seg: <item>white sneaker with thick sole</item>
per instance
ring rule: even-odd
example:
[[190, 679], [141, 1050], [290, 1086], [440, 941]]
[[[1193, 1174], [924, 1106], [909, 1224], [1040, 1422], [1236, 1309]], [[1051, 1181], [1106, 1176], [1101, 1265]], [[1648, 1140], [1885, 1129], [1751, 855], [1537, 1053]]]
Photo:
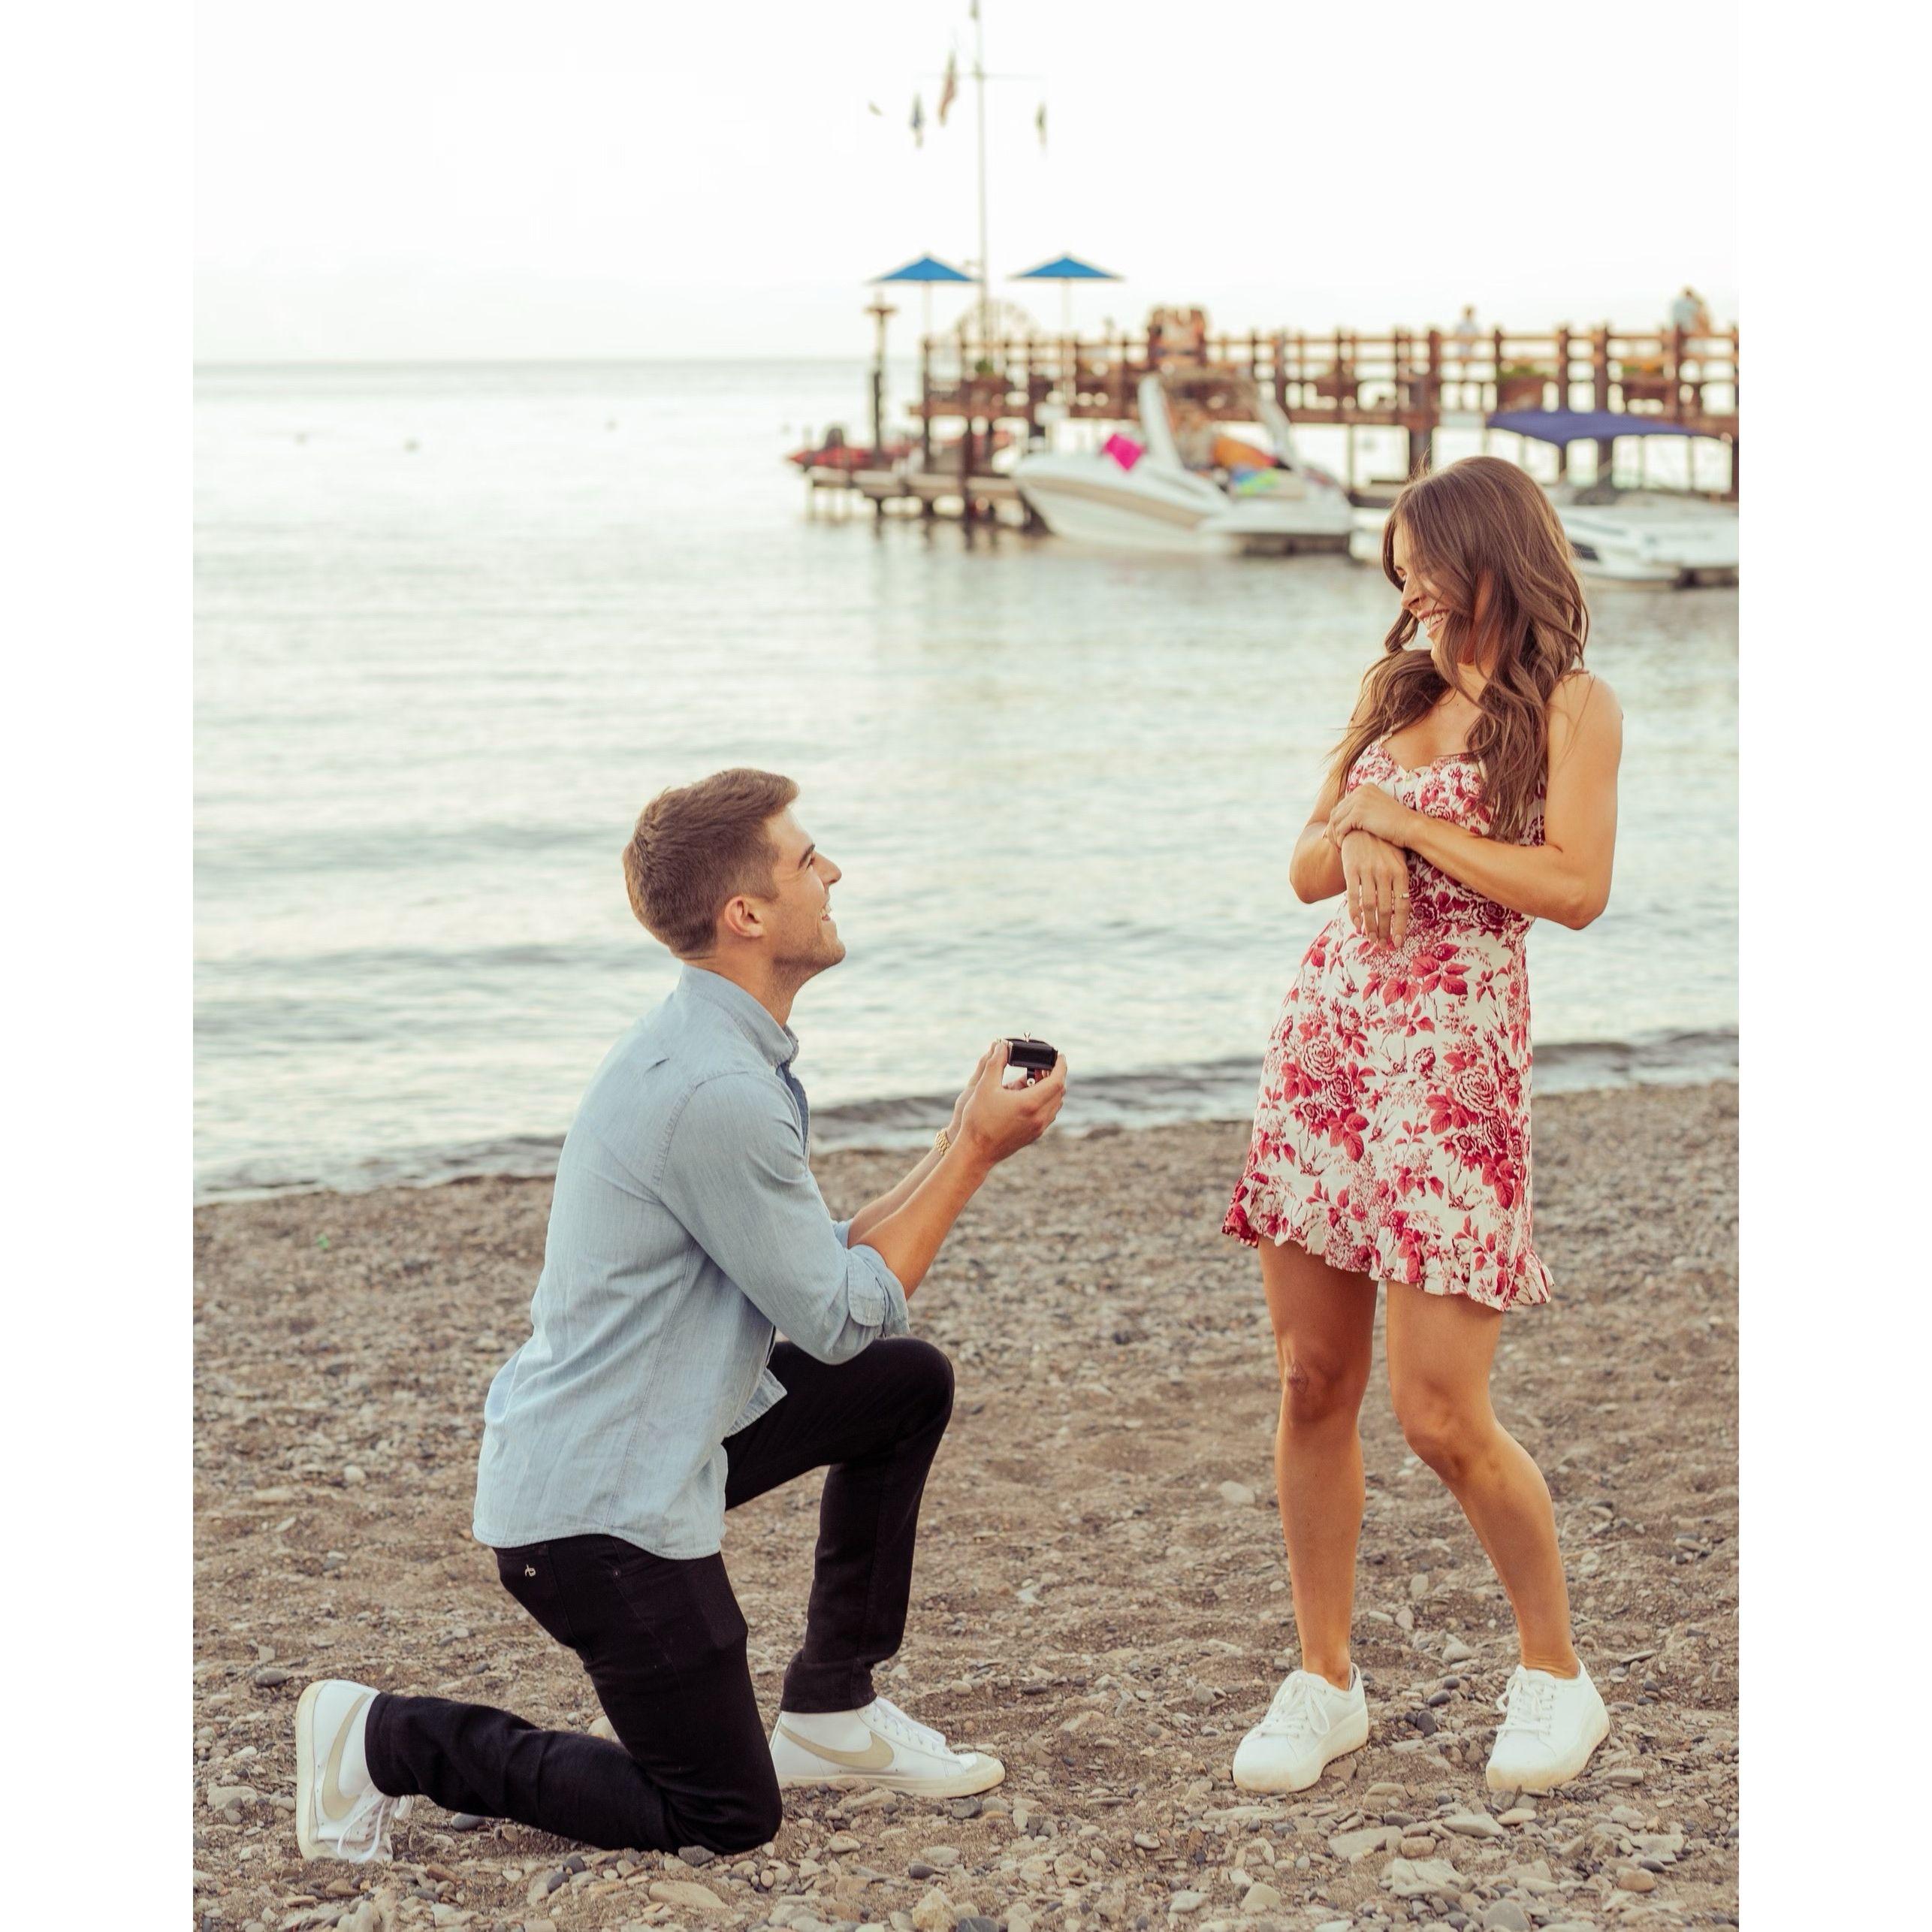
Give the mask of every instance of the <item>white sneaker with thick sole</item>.
[[409, 1814], [413, 1800], [382, 1793], [368, 1776], [363, 1756], [362, 1733], [375, 1690], [352, 1681], [331, 1680], [312, 1683], [302, 1693], [296, 1712], [297, 1771], [296, 1819], [299, 1848], [303, 1858], [334, 1858], [359, 1864], [391, 1857], [390, 1825]]
[[797, 1714], [780, 1710], [770, 1740], [773, 1762], [780, 1788], [829, 1786], [846, 1788], [875, 1786], [915, 1795], [940, 1798], [965, 1796], [990, 1789], [1004, 1780], [1001, 1761], [984, 1752], [953, 1751], [940, 1732], [917, 1722], [881, 1695], [862, 1710], [848, 1713]]
[[1571, 1679], [1518, 1665], [1497, 1706], [1505, 1714], [1486, 1768], [1486, 1783], [1491, 1790], [1544, 1792], [1580, 1776], [1595, 1748], [1607, 1735], [1611, 1725], [1604, 1704], [1585, 1669]]
[[1339, 1690], [1318, 1674], [1298, 1669], [1282, 1681], [1263, 1719], [1248, 1731], [1236, 1751], [1233, 1767], [1233, 1783], [1242, 1790], [1258, 1792], [1294, 1792], [1313, 1786], [1330, 1761], [1366, 1745], [1369, 1730], [1365, 1692], [1359, 1668], [1353, 1668], [1348, 1689]]

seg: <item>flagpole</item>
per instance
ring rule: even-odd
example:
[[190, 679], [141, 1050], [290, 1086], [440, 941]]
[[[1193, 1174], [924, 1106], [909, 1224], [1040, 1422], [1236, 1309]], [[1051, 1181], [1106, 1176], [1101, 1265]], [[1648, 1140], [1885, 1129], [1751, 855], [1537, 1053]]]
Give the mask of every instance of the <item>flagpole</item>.
[[971, 10], [976, 36], [974, 69], [977, 116], [978, 153], [978, 197], [981, 337], [983, 355], [990, 360], [989, 265], [987, 234], [987, 200], [983, 31], [980, 0], [973, 0]]

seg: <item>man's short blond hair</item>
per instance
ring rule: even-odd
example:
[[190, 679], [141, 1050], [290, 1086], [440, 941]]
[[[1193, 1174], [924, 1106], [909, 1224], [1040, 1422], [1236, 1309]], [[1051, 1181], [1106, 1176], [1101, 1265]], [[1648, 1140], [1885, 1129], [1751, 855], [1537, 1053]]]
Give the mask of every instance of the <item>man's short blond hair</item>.
[[783, 776], [750, 768], [733, 768], [683, 787], [666, 789], [646, 805], [622, 854], [623, 871], [631, 906], [639, 922], [675, 955], [682, 958], [703, 956], [713, 950], [717, 916], [726, 904], [739, 892], [768, 898], [774, 895], [776, 853], [767, 829], [768, 820], [790, 806], [798, 794], [796, 783]]

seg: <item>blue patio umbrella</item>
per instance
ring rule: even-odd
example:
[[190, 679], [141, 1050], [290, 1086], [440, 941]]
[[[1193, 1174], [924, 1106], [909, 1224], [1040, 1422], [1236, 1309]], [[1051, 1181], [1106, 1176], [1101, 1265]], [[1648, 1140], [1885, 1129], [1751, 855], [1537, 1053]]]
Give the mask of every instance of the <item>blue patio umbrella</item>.
[[939, 282], [970, 283], [974, 278], [928, 254], [889, 273], [871, 279], [876, 283], [904, 282], [929, 283]]
[[931, 286], [935, 283], [974, 284], [974, 278], [926, 253], [890, 273], [872, 279], [874, 284], [910, 282], [925, 285], [922, 288], [922, 336], [931, 336]]
[[1075, 282], [1116, 282], [1124, 278], [1065, 253], [1059, 257], [1010, 279], [1058, 281], [1062, 287], [1063, 334], [1070, 333], [1070, 285]]

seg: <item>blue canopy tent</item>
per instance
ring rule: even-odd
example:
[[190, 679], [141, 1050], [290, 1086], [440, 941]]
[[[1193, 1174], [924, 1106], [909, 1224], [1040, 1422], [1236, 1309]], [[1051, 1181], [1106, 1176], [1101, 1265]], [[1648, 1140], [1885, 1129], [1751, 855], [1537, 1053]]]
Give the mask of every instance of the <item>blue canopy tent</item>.
[[[1611, 454], [1614, 440], [1623, 437], [1695, 439], [1701, 433], [1684, 424], [1659, 417], [1603, 410], [1516, 410], [1494, 412], [1486, 418], [1486, 427], [1552, 444], [1561, 451], [1560, 471], [1567, 472], [1568, 445], [1578, 442], [1595, 442], [1598, 446], [1598, 476], [1607, 481], [1611, 474]], [[1686, 473], [1695, 475], [1695, 460], [1687, 454]], [[1647, 476], [1648, 464], [1640, 463], [1640, 478]]]
[[1609, 440], [1622, 436], [1693, 436], [1698, 433], [1682, 424], [1654, 417], [1607, 411], [1520, 410], [1495, 412], [1487, 418], [1487, 426], [1562, 446], [1578, 441]]
[[1068, 253], [1010, 279], [1015, 280], [1031, 279], [1059, 282], [1062, 289], [1062, 334], [1070, 334], [1070, 285], [1076, 282], [1116, 282], [1124, 278], [1080, 260]]

